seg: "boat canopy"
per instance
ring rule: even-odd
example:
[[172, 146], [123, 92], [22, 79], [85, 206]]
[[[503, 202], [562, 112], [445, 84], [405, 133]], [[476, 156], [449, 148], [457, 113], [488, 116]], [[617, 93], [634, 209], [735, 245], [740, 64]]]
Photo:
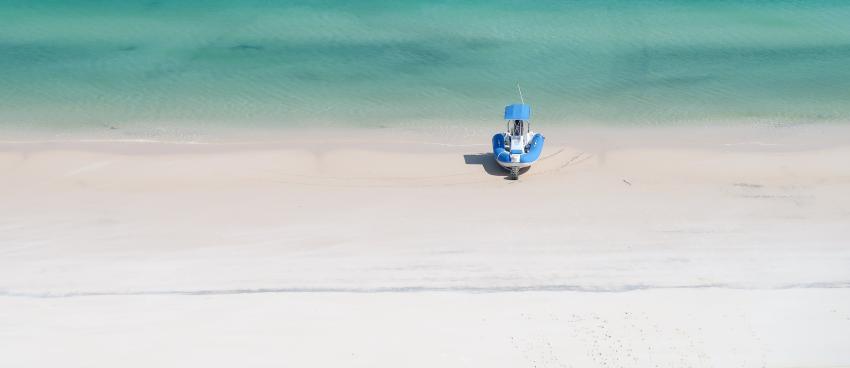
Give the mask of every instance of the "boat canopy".
[[531, 112], [530, 105], [524, 104], [513, 104], [505, 106], [504, 120], [529, 120]]

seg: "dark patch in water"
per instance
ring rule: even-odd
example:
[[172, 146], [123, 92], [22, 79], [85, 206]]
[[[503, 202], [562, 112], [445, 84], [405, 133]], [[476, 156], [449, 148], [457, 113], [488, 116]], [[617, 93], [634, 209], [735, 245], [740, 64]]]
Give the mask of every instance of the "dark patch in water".
[[[189, 60], [194, 63], [205, 63], [234, 62], [233, 58], [247, 58], [239, 61], [245, 70], [254, 68], [267, 70], [277, 68], [285, 68], [284, 73], [288, 74], [294, 79], [313, 81], [339, 81], [366, 80], [387, 77], [393, 74], [424, 74], [448, 65], [467, 67], [487, 59], [472, 54], [504, 46], [490, 39], [464, 39], [440, 38], [408, 41], [369, 42], [340, 40], [325, 42], [295, 42], [282, 40], [260, 43], [247, 42], [232, 46], [213, 45], [198, 49]], [[230, 52], [233, 51], [263, 51], [262, 54], [255, 53], [248, 59], [247, 54]]]
[[295, 79], [305, 81], [320, 81], [323, 79], [322, 78], [319, 74], [307, 71], [297, 71], [291, 74], [291, 76]]
[[144, 4], [144, 9], [147, 10], [156, 10], [160, 8], [162, 8], [163, 4], [161, 1], [155, 0], [154, 1], [150, 1]]
[[664, 86], [675, 88], [722, 80], [728, 83], [728, 78], [736, 78], [737, 74], [754, 66], [800, 63], [815, 65], [820, 62], [831, 62], [850, 61], [850, 43], [820, 46], [756, 47], [707, 47], [673, 46], [644, 47], [625, 54], [618, 58], [611, 73], [615, 84], [614, 88], [644, 88], [648, 86]]
[[655, 84], [672, 86], [691, 85], [712, 81], [714, 77], [707, 75], [685, 75], [683, 76], [676, 76], [655, 78], [655, 80], [647, 81], [644, 83]]
[[245, 51], [261, 51], [265, 49], [265, 47], [259, 45], [247, 44], [240, 44], [235, 46], [231, 47], [232, 50]]
[[747, 61], [767, 61], [774, 63], [779, 60], [788, 61], [799, 60], [808, 61], [834, 58], [845, 59], [850, 59], [850, 44], [838, 44], [840, 45], [779, 47], [773, 48], [763, 47], [663, 47], [645, 48], [639, 53], [632, 55], [632, 57], [649, 60], [655, 62], [666, 60], [672, 62], [683, 61], [690, 61], [702, 63], [723, 63]]
[[138, 49], [138, 46], [130, 45], [132, 46], [127, 46], [121, 47], [117, 50], [124, 52], [135, 51]]

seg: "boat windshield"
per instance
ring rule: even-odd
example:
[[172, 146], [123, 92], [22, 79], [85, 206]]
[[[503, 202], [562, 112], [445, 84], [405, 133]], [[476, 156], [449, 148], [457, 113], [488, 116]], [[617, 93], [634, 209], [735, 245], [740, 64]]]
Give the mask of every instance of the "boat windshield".
[[522, 135], [523, 133], [523, 125], [524, 125], [522, 120], [514, 120], [513, 128], [512, 131], [512, 135]]

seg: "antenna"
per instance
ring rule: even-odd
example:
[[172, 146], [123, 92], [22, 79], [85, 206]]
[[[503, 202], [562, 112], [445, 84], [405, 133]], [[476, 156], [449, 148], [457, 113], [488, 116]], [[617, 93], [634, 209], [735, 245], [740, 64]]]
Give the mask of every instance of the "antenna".
[[521, 101], [522, 104], [525, 104], [524, 101], [523, 95], [521, 89], [521, 88], [518, 82], [516, 84], [519, 94]]

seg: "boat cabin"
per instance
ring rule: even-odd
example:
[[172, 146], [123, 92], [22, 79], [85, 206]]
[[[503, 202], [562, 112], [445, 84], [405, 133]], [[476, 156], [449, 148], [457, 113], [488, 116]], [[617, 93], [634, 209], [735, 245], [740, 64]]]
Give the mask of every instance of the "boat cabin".
[[525, 104], [512, 104], [505, 107], [504, 119], [507, 121], [506, 134], [510, 139], [505, 139], [506, 145], [506, 149], [512, 154], [521, 154], [527, 152], [527, 147], [531, 139], [530, 118], [530, 106]]

